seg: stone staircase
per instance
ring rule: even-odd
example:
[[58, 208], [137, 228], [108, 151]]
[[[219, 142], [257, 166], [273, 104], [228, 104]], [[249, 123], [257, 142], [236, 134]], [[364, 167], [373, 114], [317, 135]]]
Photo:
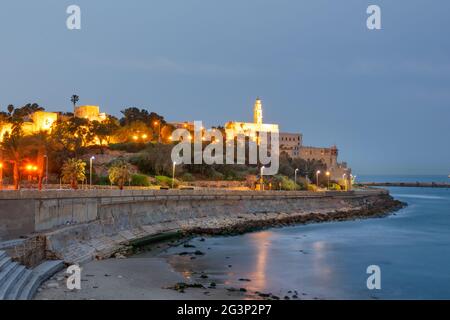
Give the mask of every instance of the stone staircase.
[[32, 299], [40, 285], [64, 267], [64, 262], [60, 260], [45, 261], [33, 269], [29, 269], [15, 262], [7, 255], [5, 251], [0, 251], [0, 300], [27, 300]]

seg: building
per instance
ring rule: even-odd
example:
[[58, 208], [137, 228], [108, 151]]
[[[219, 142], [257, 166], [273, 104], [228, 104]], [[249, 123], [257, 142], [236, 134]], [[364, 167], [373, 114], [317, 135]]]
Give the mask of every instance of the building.
[[280, 149], [280, 153], [283, 152], [287, 153], [291, 158], [298, 158], [300, 155], [300, 149], [302, 145], [302, 141], [303, 137], [302, 134], [296, 133], [280, 133], [279, 139]]
[[227, 136], [226, 139], [231, 141], [239, 135], [243, 135], [246, 137], [248, 137], [254, 141], [259, 142], [258, 137], [260, 132], [265, 132], [269, 134], [275, 132], [279, 132], [279, 126], [276, 124], [263, 124], [263, 114], [262, 103], [261, 99], [257, 98], [255, 102], [253, 112], [254, 118], [252, 123], [244, 122], [238, 122], [234, 121], [225, 123], [225, 127]]
[[[58, 118], [58, 113], [54, 112], [37, 111], [35, 112], [23, 122], [22, 127], [23, 133], [27, 135], [38, 133], [42, 131], [46, 132], [50, 132], [53, 124]], [[8, 132], [9, 134], [12, 130], [12, 124], [7, 123], [0, 127], [0, 141], [3, 141], [4, 135]]]
[[81, 106], [75, 106], [74, 111], [74, 116], [78, 118], [82, 118], [87, 119], [90, 121], [97, 121], [101, 122], [105, 120], [106, 120], [107, 116], [106, 113], [100, 113], [100, 107], [98, 106], [88, 105], [85, 105]]

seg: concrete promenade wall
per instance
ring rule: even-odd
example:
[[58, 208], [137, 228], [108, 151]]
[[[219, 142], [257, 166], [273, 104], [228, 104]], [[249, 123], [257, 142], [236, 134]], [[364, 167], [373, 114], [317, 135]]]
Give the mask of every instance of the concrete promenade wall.
[[[156, 220], [161, 221], [173, 214], [177, 213], [177, 219], [182, 219], [196, 215], [200, 216], [222, 214], [229, 212], [252, 213], [271, 211], [275, 212], [297, 210], [299, 202], [305, 204], [306, 199], [329, 199], [334, 198], [345, 199], [371, 196], [388, 193], [383, 190], [375, 190], [344, 192], [323, 192], [319, 193], [302, 191], [296, 192], [272, 191], [259, 192], [255, 191], [205, 190], [81, 190], [74, 191], [68, 190], [58, 190], [40, 191], [24, 190], [22, 191], [6, 191], [0, 192], [0, 241], [12, 239], [38, 232], [43, 232], [70, 225], [74, 225], [97, 221], [107, 222], [113, 220], [116, 228], [145, 225], [150, 224]], [[318, 202], [313, 201], [315, 207], [320, 206]]]
[[364, 191], [336, 192], [233, 191], [227, 190], [90, 190], [71, 191], [67, 190], [39, 191], [8, 191], [0, 192], [0, 241], [26, 236], [37, 236], [45, 239], [45, 249], [43, 253], [47, 258], [62, 259], [68, 263], [82, 263], [93, 259], [109, 257], [118, 251], [127, 250], [132, 243], [146, 239], [177, 232], [190, 233], [243, 232], [254, 227], [267, 227], [286, 224], [347, 219], [372, 216], [398, 206], [386, 190], [375, 189]]

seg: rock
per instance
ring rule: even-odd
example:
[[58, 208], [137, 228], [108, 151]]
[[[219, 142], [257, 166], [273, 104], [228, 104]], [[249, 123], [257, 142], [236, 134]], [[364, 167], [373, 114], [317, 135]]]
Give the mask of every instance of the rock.
[[242, 292], [247, 292], [247, 289], [245, 288], [240, 288], [239, 291]]
[[286, 300], [290, 300], [290, 297], [288, 296], [284, 296], [285, 301]]
[[203, 279], [207, 279], [209, 277], [207, 275], [203, 274], [199, 277]]
[[249, 279], [244, 278], [240, 278], [239, 281], [244, 282], [251, 282], [251, 280]]
[[203, 255], [206, 253], [201, 252], [203, 251], [198, 250], [193, 253], [196, 255]]
[[186, 248], [195, 248], [195, 246], [190, 244], [184, 244], [183, 247]]

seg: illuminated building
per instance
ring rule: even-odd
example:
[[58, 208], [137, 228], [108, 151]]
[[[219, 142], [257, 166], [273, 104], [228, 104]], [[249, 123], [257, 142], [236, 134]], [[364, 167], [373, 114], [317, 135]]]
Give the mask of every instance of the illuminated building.
[[279, 128], [277, 124], [263, 124], [263, 114], [262, 103], [261, 99], [257, 98], [255, 102], [253, 111], [254, 117], [254, 123], [240, 122], [227, 122], [225, 125], [227, 136], [227, 140], [232, 140], [239, 135], [243, 135], [246, 137], [248, 137], [254, 141], [258, 141], [258, 133], [263, 132], [269, 133], [278, 132]]
[[82, 118], [86, 119], [90, 121], [97, 121], [101, 122], [105, 120], [106, 120], [106, 113], [100, 113], [100, 109], [99, 106], [87, 105], [83, 105], [85, 106], [76, 106], [74, 109], [74, 116], [78, 118]]

